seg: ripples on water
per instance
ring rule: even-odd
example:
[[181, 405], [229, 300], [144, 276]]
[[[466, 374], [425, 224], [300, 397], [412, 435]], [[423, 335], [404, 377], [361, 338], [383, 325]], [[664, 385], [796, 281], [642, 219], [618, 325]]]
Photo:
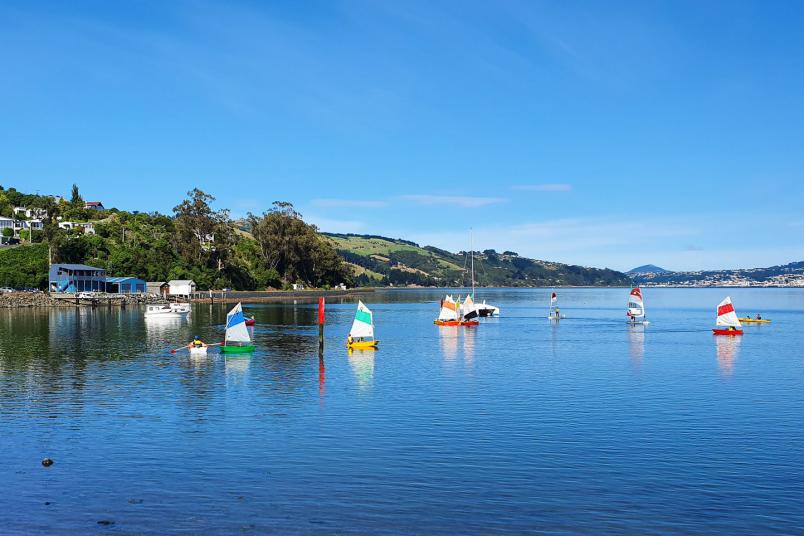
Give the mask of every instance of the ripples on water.
[[[804, 407], [801, 321], [804, 292], [791, 289], [729, 290], [740, 314], [764, 313], [774, 324], [747, 327], [744, 338], [716, 338], [708, 331], [724, 290], [645, 290], [650, 326], [629, 327], [624, 323], [625, 289], [559, 291], [564, 320], [554, 325], [545, 318], [548, 290], [487, 290], [480, 297], [501, 306], [503, 315], [472, 330], [432, 326], [439, 294], [429, 291], [384, 292], [365, 296], [376, 317], [380, 351], [346, 353], [343, 344], [355, 304], [330, 304], [325, 359], [318, 360], [314, 305], [257, 305], [245, 307], [258, 318], [254, 333], [259, 349], [251, 358], [193, 357], [168, 352], [197, 334], [207, 341], [221, 340], [225, 307], [196, 306], [189, 321], [145, 322], [139, 309], [0, 310], [0, 533], [85, 533], [92, 529], [137, 534], [194, 533], [358, 533], [369, 534], [542, 532], [573, 535], [605, 532], [762, 534], [804, 532]], [[56, 463], [46, 470], [39, 461], [47, 455]]]

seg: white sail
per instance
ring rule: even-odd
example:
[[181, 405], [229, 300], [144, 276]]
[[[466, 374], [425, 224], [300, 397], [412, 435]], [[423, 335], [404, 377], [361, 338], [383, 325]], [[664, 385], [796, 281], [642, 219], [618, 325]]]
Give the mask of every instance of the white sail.
[[441, 308], [438, 320], [446, 321], [457, 320], [457, 308], [455, 303], [452, 297], [448, 295], [441, 303]]
[[471, 296], [468, 294], [462, 305], [461, 310], [461, 316], [468, 319], [478, 316], [477, 308]]
[[358, 306], [352, 326], [349, 335], [354, 338], [373, 338], [374, 336], [373, 313], [364, 305], [362, 301], [359, 301]]
[[630, 317], [635, 318], [640, 318], [645, 316], [644, 301], [641, 293], [641, 289], [638, 287], [631, 290], [627, 306], [627, 312]]
[[728, 296], [718, 305], [717, 312], [717, 317], [716, 326], [733, 327], [739, 330], [742, 326], [732, 304], [730, 297]]
[[550, 305], [552, 307], [556, 306], [557, 302], [557, 296], [556, 292], [552, 292], [551, 296]]
[[225, 339], [226, 343], [232, 342], [247, 343], [251, 341], [245, 322], [245, 318], [242, 311], [241, 303], [238, 303], [227, 315]]

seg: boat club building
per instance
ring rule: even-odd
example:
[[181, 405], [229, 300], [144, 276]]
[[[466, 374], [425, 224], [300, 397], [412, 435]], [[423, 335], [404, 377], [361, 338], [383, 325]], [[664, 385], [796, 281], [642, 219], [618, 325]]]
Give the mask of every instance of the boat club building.
[[144, 280], [133, 277], [106, 277], [106, 292], [111, 293], [121, 294], [146, 293], [146, 281]]
[[49, 275], [49, 283], [48, 288], [50, 292], [64, 292], [68, 293], [92, 291], [97, 292], [106, 292], [106, 273], [105, 269], [90, 266], [82, 264], [54, 264], [50, 266]]
[[144, 280], [133, 277], [108, 277], [105, 269], [81, 264], [54, 264], [50, 266], [48, 288], [50, 292], [61, 293], [96, 292], [120, 294], [146, 293], [146, 284]]

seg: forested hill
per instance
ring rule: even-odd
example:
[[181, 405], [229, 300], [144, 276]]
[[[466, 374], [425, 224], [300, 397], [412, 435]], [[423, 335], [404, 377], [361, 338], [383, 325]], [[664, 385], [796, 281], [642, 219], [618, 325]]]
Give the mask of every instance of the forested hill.
[[[374, 235], [341, 234], [323, 233], [334, 245], [338, 254], [353, 266], [355, 283], [363, 285], [383, 285], [462, 286], [471, 284], [468, 270], [470, 257], [467, 252], [452, 253], [432, 246], [422, 247], [413, 242]], [[599, 269], [530, 259], [509, 251], [499, 253], [493, 250], [486, 250], [482, 252], [475, 252], [475, 279], [479, 286], [501, 286], [524, 287], [547, 286], [625, 286], [630, 284], [630, 278], [623, 273], [608, 269]]]
[[[230, 219], [228, 210], [212, 208], [215, 198], [195, 188], [173, 208], [172, 215], [98, 208], [83, 200], [77, 185], [73, 185], [71, 198], [27, 194], [0, 186], [0, 216], [16, 220], [15, 227], [5, 226], [2, 236], [15, 245], [0, 248], [0, 287], [47, 287], [48, 256], [56, 263], [80, 263], [105, 268], [109, 276], [133, 276], [149, 281], [193, 279], [200, 290], [229, 287], [241, 290], [288, 288], [297, 282], [309, 287], [406, 285], [445, 286], [469, 285], [469, 253], [453, 253], [432, 247], [421, 247], [410, 241], [367, 235], [341, 235], [320, 233], [316, 227], [305, 222], [290, 202], [276, 202], [264, 213], [239, 220]], [[629, 284], [629, 278], [620, 272], [527, 259], [509, 251], [501, 253], [490, 250], [475, 254], [476, 281], [482, 286], [600, 286]], [[32, 216], [23, 215], [27, 208]]]

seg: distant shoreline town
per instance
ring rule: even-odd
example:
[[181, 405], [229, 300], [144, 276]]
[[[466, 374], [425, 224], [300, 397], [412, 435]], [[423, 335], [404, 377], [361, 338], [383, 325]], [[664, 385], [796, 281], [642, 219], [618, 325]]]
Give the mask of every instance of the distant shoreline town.
[[761, 268], [730, 270], [718, 270], [674, 272], [651, 265], [634, 269], [626, 273], [632, 277], [635, 284], [646, 287], [677, 287], [681, 288], [734, 287], [804, 287], [804, 262], [795, 262], [784, 265]]

